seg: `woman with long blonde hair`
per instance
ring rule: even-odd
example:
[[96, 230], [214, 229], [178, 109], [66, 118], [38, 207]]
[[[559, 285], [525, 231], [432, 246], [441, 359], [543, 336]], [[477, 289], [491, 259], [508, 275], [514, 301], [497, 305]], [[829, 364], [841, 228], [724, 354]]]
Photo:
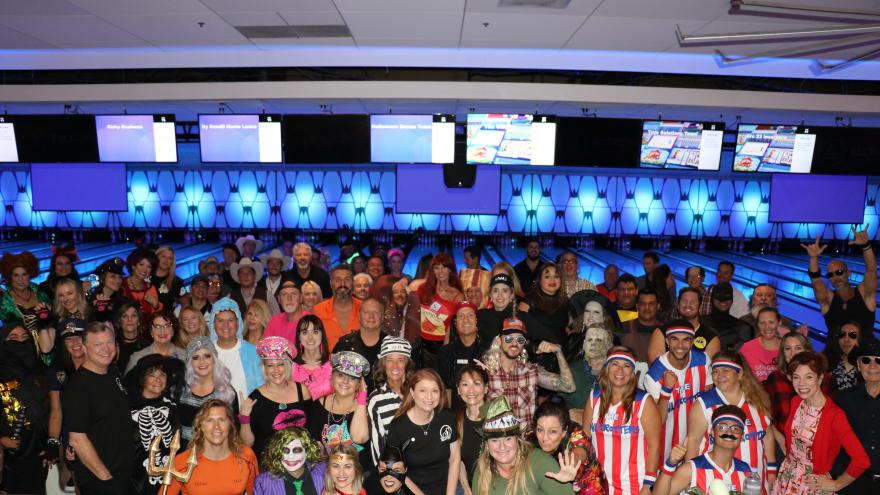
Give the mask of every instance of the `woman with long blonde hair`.
[[337, 444], [330, 451], [328, 455], [327, 470], [324, 479], [324, 484], [322, 495], [365, 495], [366, 491], [363, 487], [363, 469], [359, 461], [357, 450], [350, 444]]
[[400, 447], [409, 442], [405, 450], [407, 459], [407, 477], [405, 484], [414, 495], [455, 495], [460, 469], [460, 450], [461, 442], [457, 433], [455, 416], [447, 407], [447, 395], [443, 381], [434, 369], [420, 369], [411, 374], [403, 385], [404, 399], [389, 427], [385, 444]]
[[90, 315], [90, 307], [81, 286], [81, 283], [71, 278], [62, 278], [55, 284], [55, 295], [53, 303], [53, 312], [59, 321], [71, 317], [88, 320]]
[[170, 246], [164, 246], [157, 249], [155, 252], [157, 262], [154, 268], [155, 284], [159, 295], [159, 299], [165, 310], [173, 310], [182, 296], [186, 294], [183, 280], [176, 273], [176, 253]]
[[636, 494], [646, 487], [649, 491], [655, 482], [662, 450], [660, 413], [654, 400], [643, 390], [637, 388], [638, 378], [635, 371], [636, 359], [632, 350], [624, 346], [614, 346], [609, 351], [604, 365], [597, 380], [598, 386], [594, 388], [584, 406], [581, 424], [591, 426], [584, 432], [593, 431], [592, 442], [608, 482], [609, 493], [622, 494]]
[[732, 405], [740, 407], [746, 415], [745, 430], [743, 440], [733, 456], [746, 463], [756, 472], [760, 474], [767, 490], [775, 481], [777, 469], [775, 440], [772, 432], [771, 409], [769, 396], [757, 380], [739, 352], [726, 348], [716, 354], [711, 364], [711, 372], [714, 385], [699, 396], [688, 414], [687, 435], [687, 453], [686, 458], [691, 459], [708, 451], [710, 447], [709, 428], [714, 411], [724, 405]]
[[197, 337], [209, 337], [209, 331], [206, 321], [202, 313], [191, 306], [183, 306], [180, 310], [178, 319], [181, 327], [174, 337], [173, 343], [181, 349], [185, 349], [191, 340]]
[[471, 486], [475, 495], [571, 495], [573, 490], [570, 482], [574, 479], [581, 464], [572, 452], [560, 453], [558, 464], [548, 453], [536, 448], [520, 436], [520, 420], [514, 416], [506, 399], [502, 395], [489, 403], [480, 433], [484, 440], [484, 446], [478, 459]]
[[249, 342], [255, 345], [263, 338], [263, 335], [272, 317], [271, 311], [267, 302], [256, 298], [251, 301], [244, 316], [244, 327], [243, 338]]

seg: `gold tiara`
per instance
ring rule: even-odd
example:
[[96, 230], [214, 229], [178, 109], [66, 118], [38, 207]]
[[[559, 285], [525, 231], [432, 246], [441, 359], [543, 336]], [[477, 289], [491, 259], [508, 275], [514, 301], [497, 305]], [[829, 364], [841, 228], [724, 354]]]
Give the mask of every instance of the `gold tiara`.
[[355, 460], [355, 456], [349, 454], [344, 452], [336, 452], [330, 456], [330, 462], [340, 462], [353, 461]]

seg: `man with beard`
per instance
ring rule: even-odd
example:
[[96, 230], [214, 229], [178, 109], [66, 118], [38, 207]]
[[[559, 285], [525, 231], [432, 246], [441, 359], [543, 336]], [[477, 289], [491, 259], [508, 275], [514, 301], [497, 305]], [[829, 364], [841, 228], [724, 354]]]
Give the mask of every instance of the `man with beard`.
[[661, 422], [665, 424], [663, 444], [663, 458], [668, 457], [674, 445], [685, 444], [688, 414], [694, 402], [712, 381], [712, 377], [709, 371], [710, 360], [703, 352], [693, 348], [695, 332], [693, 326], [686, 320], [674, 320], [664, 327], [665, 340], [669, 350], [651, 364], [644, 385], [646, 390], [657, 402], [661, 417]]
[[504, 321], [500, 333], [494, 340], [498, 347], [490, 350], [484, 359], [489, 369], [488, 400], [504, 395], [511, 407], [516, 417], [522, 419], [522, 425], [530, 425], [536, 406], [538, 385], [548, 390], [570, 393], [575, 392], [575, 383], [570, 369], [560, 346], [543, 340], [536, 349], [536, 353], [552, 353], [556, 355], [560, 370], [560, 374], [550, 373], [535, 363], [529, 363], [525, 348], [527, 342], [525, 325], [520, 319], [509, 318]]
[[296, 244], [293, 249], [294, 257], [294, 269], [287, 272], [298, 284], [301, 287], [304, 282], [308, 280], [314, 281], [321, 289], [322, 294], [325, 299], [331, 297], [334, 291], [330, 277], [324, 270], [312, 264], [312, 249], [309, 244], [302, 242]]
[[[721, 480], [730, 491], [742, 492], [746, 479], [751, 472], [749, 465], [733, 456], [743, 439], [746, 423], [746, 414], [736, 405], [723, 405], [712, 414], [711, 433], [713, 444], [712, 450], [681, 465], [686, 455], [685, 445], [676, 445], [667, 459], [654, 489], [654, 493], [659, 495], [676, 494], [690, 487], [697, 487], [704, 493], [710, 493], [709, 484], [714, 480]], [[710, 492], [715, 493], [714, 489]]]
[[332, 288], [332, 297], [316, 305], [313, 309], [313, 313], [321, 319], [324, 325], [329, 348], [334, 348], [341, 337], [348, 334], [357, 327], [361, 301], [352, 297], [354, 271], [349, 264], [340, 264], [333, 269], [330, 284]]
[[752, 328], [744, 322], [736, 318], [730, 313], [734, 300], [733, 287], [726, 281], [715, 285], [711, 293], [711, 301], [712, 309], [710, 315], [703, 317], [703, 323], [711, 328], [718, 336], [722, 348], [738, 349], [753, 336]]
[[438, 354], [437, 365], [437, 370], [445, 385], [454, 410], [464, 404], [458, 394], [453, 393], [456, 387], [455, 379], [459, 370], [465, 366], [474, 364], [475, 360], [479, 358], [481, 347], [477, 326], [476, 305], [467, 301], [463, 301], [457, 304], [454, 323], [457, 338], [453, 339], [441, 348]]
[[602, 327], [594, 326], [587, 329], [583, 344], [584, 360], [573, 364], [571, 369], [576, 389], [573, 393], [559, 393], [571, 409], [579, 409], [583, 407], [592, 390], [596, 380], [604, 365], [608, 351], [613, 345], [611, 334]]
[[90, 323], [86, 328], [83, 338], [85, 361], [72, 376], [66, 385], [62, 399], [64, 430], [68, 432], [70, 445], [76, 453], [78, 460], [75, 471], [77, 483], [81, 494], [120, 495], [128, 493], [128, 487], [134, 462], [134, 452], [130, 440], [134, 437], [127, 395], [121, 381], [119, 372], [114, 364], [117, 348], [113, 327], [106, 323]]
[[853, 287], [850, 281], [851, 273], [846, 264], [841, 260], [832, 260], [828, 265], [828, 271], [825, 275], [833, 287], [833, 291], [822, 281], [818, 257], [828, 246], [819, 244], [820, 239], [818, 235], [814, 244], [802, 245], [809, 255], [809, 274], [815, 297], [825, 320], [829, 340], [836, 339], [839, 328], [845, 321], [857, 321], [862, 329], [870, 329], [874, 327], [877, 286], [877, 262], [867, 234], [867, 224], [866, 230], [857, 232], [854, 226], [852, 230], [854, 239], [848, 243], [862, 251], [865, 267], [865, 274], [862, 282], [857, 286]]
[[659, 306], [657, 294], [652, 288], [639, 291], [637, 301], [638, 317], [622, 324], [622, 332], [620, 336], [620, 343], [632, 349], [637, 360], [641, 362], [648, 362], [648, 349], [651, 337], [654, 331], [660, 327], [661, 323], [657, 318]]
[[[685, 287], [680, 290], [676, 310], [682, 319], [687, 320], [695, 331], [693, 346], [696, 349], [704, 352], [711, 358], [721, 349], [720, 340], [715, 332], [707, 325], [701, 324], [699, 310], [701, 303], [699, 291], [691, 287]], [[653, 362], [663, 353], [668, 350], [662, 329], [658, 328], [652, 334], [648, 349], [648, 362]]]
[[533, 287], [542, 264], [540, 260], [541, 250], [541, 246], [537, 239], [529, 239], [526, 245], [526, 251], [527, 257], [514, 266], [514, 270], [524, 293], [528, 293]]
[[[773, 308], [778, 310], [778, 306], [776, 289], [772, 286], [768, 284], [759, 284], [755, 288], [749, 301], [749, 313], [739, 319], [750, 325], [755, 333], [758, 331], [758, 313], [763, 309], [768, 307]], [[795, 323], [785, 316], [780, 314], [780, 336], [791, 331], [797, 331], [804, 334], [808, 332], [807, 326], [802, 324], [799, 328]]]
[[0, 332], [0, 406], [2, 410], [0, 417], [0, 443], [3, 449], [2, 459], [3, 469], [0, 489], [4, 493], [45, 493], [47, 466], [56, 460], [59, 450], [59, 439], [55, 438], [51, 444], [47, 440], [48, 418], [48, 391], [45, 378], [45, 370], [34, 349], [30, 334], [19, 321], [8, 321]]
[[630, 274], [625, 274], [619, 277], [617, 284], [617, 299], [615, 304], [619, 319], [623, 323], [638, 318], [638, 309], [636, 303], [638, 292], [638, 288], [637, 279]]
[[273, 249], [269, 254], [261, 256], [261, 261], [267, 272], [266, 276], [257, 282], [257, 287], [265, 290], [267, 295], [267, 302], [273, 315], [279, 314], [282, 310], [276, 297], [272, 297], [277, 293], [282, 281], [282, 273], [291, 264], [291, 259], [283, 255], [280, 249]]

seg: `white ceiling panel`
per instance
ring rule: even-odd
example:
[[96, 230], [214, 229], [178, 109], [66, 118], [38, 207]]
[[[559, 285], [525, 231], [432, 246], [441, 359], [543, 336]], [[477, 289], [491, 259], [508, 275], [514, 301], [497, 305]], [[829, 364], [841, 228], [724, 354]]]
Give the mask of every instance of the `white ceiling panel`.
[[313, 47], [318, 46], [347, 47], [351, 47], [355, 46], [354, 40], [350, 38], [274, 38], [270, 39], [254, 38], [249, 40], [259, 48], [267, 50], [282, 49], [298, 46], [309, 46]]
[[11, 29], [0, 29], [0, 50], [19, 50], [46, 49], [59, 48], [47, 42]]
[[570, 4], [564, 9], [543, 8], [529, 7], [498, 7], [498, 0], [468, 0], [466, 8], [467, 12], [500, 13], [506, 13], [530, 15], [590, 15], [603, 0], [571, 0]]
[[730, 0], [612, 0], [603, 2], [594, 15], [606, 17], [638, 17], [646, 20], [659, 19], [694, 20], [702, 20], [709, 21], [714, 19], [729, 9]]
[[332, 0], [218, 0], [199, 0], [205, 5], [211, 9], [218, 12], [238, 12], [261, 11], [290, 11], [294, 10], [313, 11], [335, 10]]
[[277, 12], [289, 25], [341, 25], [345, 24], [338, 11], [334, 10], [330, 11], [298, 11], [286, 10]]
[[5, 15], [64, 15], [87, 14], [90, 13], [80, 8], [65, 0], [3, 0], [0, 4], [0, 14]]
[[219, 14], [225, 21], [234, 26], [284, 26], [288, 25], [284, 18], [276, 12], [266, 11], [261, 11], [257, 12], [227, 12]]
[[[561, 48], [583, 22], [585, 16], [543, 15], [508, 14], [504, 13], [482, 13], [466, 12], [461, 42], [463, 47], [484, 46], [501, 46], [547, 48]], [[488, 22], [488, 26], [483, 25]]]
[[457, 39], [461, 31], [462, 16], [460, 12], [446, 13], [438, 12], [428, 15], [421, 13], [395, 12], [358, 12], [356, 13], [345, 13], [345, 20], [353, 36], [357, 40], [362, 37], [369, 38], [382, 38], [393, 39], [398, 38]]
[[6, 26], [53, 45], [63, 48], [145, 47], [150, 46], [147, 42], [97, 17], [90, 15], [47, 16], [25, 15], [0, 15], [0, 25]]
[[678, 23], [685, 32], [701, 28], [707, 21], [678, 21], [670, 19], [650, 19], [627, 17], [602, 17], [593, 15], [575, 34], [564, 48], [586, 50], [627, 50], [652, 52], [663, 51], [677, 45], [677, 38], [675, 34], [675, 27]]
[[361, 37], [357, 38], [357, 43], [359, 47], [400, 47], [439, 48], [456, 48], [460, 45], [456, 34], [455, 38], [440, 39], [410, 38], [365, 38]]
[[348, 12], [377, 12], [388, 13], [407, 12], [422, 13], [424, 14], [436, 12], [459, 13], [463, 12], [465, 5], [465, 0], [334, 0], [335, 4], [347, 19]]
[[206, 6], [197, 0], [151, 0], [147, 1], [127, 0], [66, 0], [72, 4], [91, 13], [101, 16], [108, 15], [135, 15], [158, 14], [189, 13], [201, 13], [210, 11]]
[[[191, 46], [242, 45], [250, 45], [247, 39], [220, 17], [214, 14], [178, 14], [173, 15], [113, 16], [107, 16], [108, 21], [148, 41], [154, 45], [164, 47]], [[198, 22], [203, 22], [204, 26], [200, 27]]]

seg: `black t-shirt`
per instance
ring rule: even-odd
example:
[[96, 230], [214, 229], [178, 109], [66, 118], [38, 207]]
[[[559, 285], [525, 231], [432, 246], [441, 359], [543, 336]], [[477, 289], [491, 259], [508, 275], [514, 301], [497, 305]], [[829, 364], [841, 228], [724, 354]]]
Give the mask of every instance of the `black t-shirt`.
[[277, 423], [289, 426], [300, 425], [305, 420], [307, 413], [306, 401], [302, 400], [303, 391], [300, 383], [296, 383], [299, 401], [283, 404], [275, 402], [267, 398], [260, 392], [259, 388], [254, 390], [248, 397], [256, 400], [250, 415], [250, 426], [255, 438], [252, 449], [259, 459], [270, 437], [277, 431], [273, 426]]
[[120, 338], [118, 341], [118, 347], [117, 360], [116, 364], [120, 370], [125, 370], [132, 354], [149, 346], [149, 343], [144, 339], [140, 337], [132, 341], [126, 341]]
[[[482, 445], [483, 440], [476, 429], [482, 425], [482, 420], [472, 421], [465, 415], [463, 419], [461, 454], [461, 459], [467, 471], [467, 479], [469, 483], [473, 479], [473, 475]], [[474, 487], [471, 486], [472, 492]]]
[[474, 364], [474, 360], [481, 357], [479, 353], [481, 348], [479, 338], [469, 347], [465, 347], [463, 343], [456, 338], [439, 350], [437, 361], [437, 370], [446, 387], [452, 391], [453, 410], [464, 404], [456, 391], [455, 378], [459, 370], [465, 366], [470, 364]]
[[[65, 387], [62, 403], [64, 429], [69, 432], [86, 434], [100, 459], [115, 478], [130, 477], [134, 460], [134, 450], [130, 440], [134, 434], [129, 406], [129, 401], [122, 383], [118, 369], [112, 365], [106, 374], [97, 374], [81, 366], [71, 377]], [[82, 463], [76, 463], [76, 475], [78, 481], [87, 482], [95, 479], [94, 474]]]
[[330, 277], [328, 273], [321, 268], [311, 265], [308, 277], [302, 277], [295, 266], [290, 270], [284, 273], [284, 277], [294, 278], [300, 288], [305, 281], [313, 281], [320, 287], [324, 300], [328, 299], [333, 296], [332, 289], [330, 285]]
[[[285, 495], [317, 495], [322, 492], [323, 487], [315, 487], [313, 481], [311, 474], [306, 468], [300, 478], [295, 478], [288, 473], [282, 479], [284, 485]], [[301, 483], [300, 489], [298, 492], [295, 483]]]
[[404, 451], [407, 468], [407, 476], [427, 495], [444, 495], [446, 491], [449, 465], [450, 445], [458, 439], [454, 416], [450, 410], [436, 412], [430, 424], [421, 426], [414, 424], [405, 413], [390, 424], [386, 444], [400, 447], [409, 440], [409, 444]]

